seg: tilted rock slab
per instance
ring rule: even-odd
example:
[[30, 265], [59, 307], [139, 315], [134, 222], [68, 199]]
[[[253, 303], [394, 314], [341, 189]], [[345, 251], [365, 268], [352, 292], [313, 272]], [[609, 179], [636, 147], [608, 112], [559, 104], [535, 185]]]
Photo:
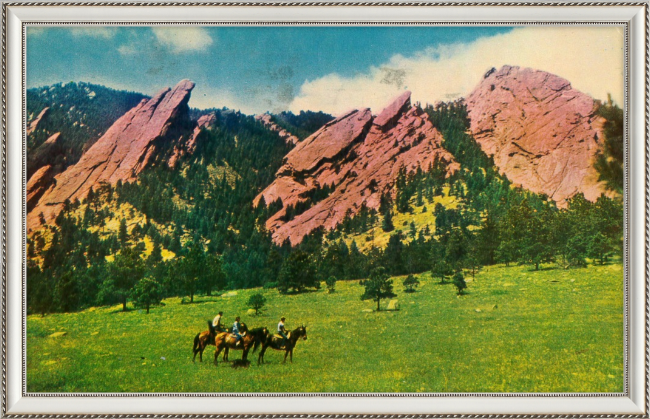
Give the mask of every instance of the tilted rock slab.
[[255, 115], [255, 119], [263, 124], [269, 130], [277, 133], [280, 138], [284, 140], [288, 144], [296, 145], [300, 141], [298, 137], [292, 134], [272, 121], [271, 114], [261, 114]]
[[41, 122], [46, 117], [49, 112], [50, 107], [45, 107], [34, 120], [30, 123], [28, 125], [26, 128], [26, 135], [28, 136], [32, 134], [38, 127]]
[[29, 179], [26, 186], [26, 197], [27, 211], [31, 212], [46, 191], [51, 186], [54, 179], [54, 168], [50, 165], [46, 165], [39, 168]]
[[604, 183], [598, 181], [598, 174], [593, 165], [594, 157], [599, 148], [601, 118], [595, 114], [597, 106], [591, 97], [572, 88], [568, 80], [543, 71], [509, 66], [505, 66], [500, 69], [488, 72], [478, 86], [466, 99], [468, 114], [471, 121], [471, 132], [486, 154], [493, 156], [495, 164], [510, 181], [536, 193], [545, 193], [561, 207], [567, 206], [567, 200], [581, 191], [588, 200], [595, 201], [605, 190]]
[[188, 80], [182, 80], [173, 89], [167, 88], [161, 91], [149, 100], [145, 99], [115, 122], [107, 131], [81, 158], [77, 163], [55, 177], [55, 186], [46, 192], [35, 207], [28, 215], [27, 224], [29, 229], [36, 229], [40, 224], [38, 215], [42, 212], [48, 224], [61, 212], [65, 200], [84, 199], [91, 188], [97, 188], [102, 182], [114, 185], [119, 181], [130, 182], [150, 163], [160, 145], [159, 141], [174, 135], [178, 126], [189, 123], [188, 108], [187, 104], [195, 84]]
[[61, 136], [60, 132], [57, 132], [49, 137], [45, 142], [38, 147], [28, 156], [27, 163], [27, 176], [30, 177], [43, 166], [50, 165], [53, 163], [59, 154], [63, 154], [64, 157], [63, 151], [59, 141]]
[[196, 142], [198, 136], [203, 129], [211, 129], [217, 121], [217, 115], [213, 112], [201, 116], [197, 121], [197, 123], [191, 136], [185, 144], [180, 143], [175, 146], [171, 156], [168, 161], [168, 166], [171, 168], [175, 168], [180, 158], [186, 154], [192, 155], [196, 149]]
[[[405, 92], [373, 119], [370, 109], [353, 110], [340, 116], [297, 145], [285, 158], [284, 164], [277, 173], [275, 181], [256, 197], [255, 204], [259, 203], [262, 196], [267, 204], [282, 198], [283, 208], [267, 220], [266, 226], [272, 233], [274, 241], [279, 244], [289, 239], [292, 245], [300, 243], [305, 235], [322, 226], [327, 230], [335, 228], [348, 214], [356, 215], [363, 205], [373, 209], [379, 209], [381, 194], [386, 193], [394, 195], [393, 187], [400, 168], [404, 166], [408, 172], [415, 171], [419, 167], [425, 172], [437, 160], [446, 161], [449, 175], [460, 168], [451, 154], [441, 147], [442, 136], [419, 107], [410, 105], [410, 92]], [[288, 206], [305, 200], [308, 193], [324, 185], [336, 187], [329, 196], [288, 222], [282, 220]]]

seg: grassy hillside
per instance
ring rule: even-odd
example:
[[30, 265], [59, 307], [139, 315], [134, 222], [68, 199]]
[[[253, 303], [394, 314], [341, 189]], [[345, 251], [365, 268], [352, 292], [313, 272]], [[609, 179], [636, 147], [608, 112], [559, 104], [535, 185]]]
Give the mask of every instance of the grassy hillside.
[[[617, 392], [623, 391], [623, 271], [620, 263], [572, 270], [546, 269], [532, 272], [529, 267], [486, 266], [468, 285], [468, 294], [458, 298], [452, 285], [440, 285], [427, 274], [419, 275], [421, 285], [416, 293], [404, 294], [401, 276], [393, 280], [401, 309], [396, 311], [367, 312], [375, 303], [361, 300], [362, 288], [357, 281], [337, 282], [336, 293], [328, 294], [324, 287], [318, 292], [281, 296], [274, 290], [240, 290], [230, 297], [198, 297], [195, 304], [182, 304], [180, 298], [168, 299], [148, 315], [139, 310], [121, 312], [119, 306], [90, 309], [76, 313], [27, 316], [27, 391], [32, 392], [436, 392]], [[274, 326], [283, 314], [290, 329], [305, 323], [309, 339], [297, 343], [293, 364], [281, 365], [282, 353], [269, 350], [266, 365], [234, 370], [226, 363], [212, 364], [213, 346], [206, 351], [204, 362], [193, 364], [190, 356], [194, 334], [205, 329], [205, 322], [221, 309], [230, 323], [236, 314], [251, 326]], [[255, 292], [264, 292], [269, 302], [260, 316], [247, 315], [246, 300]], [[65, 336], [51, 337], [56, 332], [66, 332]], [[242, 354], [231, 354], [231, 361]]]

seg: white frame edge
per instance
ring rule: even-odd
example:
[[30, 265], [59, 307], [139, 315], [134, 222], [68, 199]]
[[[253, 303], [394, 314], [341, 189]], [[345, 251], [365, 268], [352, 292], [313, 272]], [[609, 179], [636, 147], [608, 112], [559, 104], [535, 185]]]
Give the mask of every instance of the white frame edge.
[[[581, 6], [558, 9], [551, 7], [396, 7], [318, 7], [316, 14], [313, 7], [175, 7], [172, 15], [169, 7], [56, 7], [28, 7], [10, 6], [6, 7], [7, 61], [7, 99], [6, 162], [7, 172], [6, 209], [6, 338], [6, 414], [20, 416], [30, 414], [120, 414], [125, 415], [152, 414], [371, 414], [610, 415], [647, 416], [646, 333], [646, 227], [646, 151], [647, 144], [646, 121], [646, 7], [638, 6], [596, 7]], [[629, 71], [629, 197], [629, 336], [629, 397], [301, 397], [145, 397], [22, 397], [22, 268], [24, 261], [22, 243], [23, 198], [22, 135], [22, 22], [27, 21], [134, 21], [236, 21], [241, 20], [296, 21], [307, 20], [330, 21], [354, 20], [373, 21], [563, 21], [628, 21], [630, 50]]]

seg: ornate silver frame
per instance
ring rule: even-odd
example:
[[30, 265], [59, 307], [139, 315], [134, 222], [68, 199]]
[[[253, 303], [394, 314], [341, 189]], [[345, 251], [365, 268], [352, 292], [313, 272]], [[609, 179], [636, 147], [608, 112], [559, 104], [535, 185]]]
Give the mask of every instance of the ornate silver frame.
[[[482, 416], [505, 418], [534, 417], [607, 417], [646, 418], [650, 409], [649, 376], [650, 287], [647, 280], [650, 275], [648, 236], [650, 232], [649, 214], [650, 202], [648, 169], [650, 162], [647, 133], [650, 128], [650, 55], [648, 51], [650, 35], [650, 5], [647, 1], [617, 2], [280, 2], [204, 2], [6, 2], [2, 4], [2, 296], [2, 415], [9, 418], [30, 417], [89, 417], [110, 417], [167, 417], [181, 415], [185, 417], [360, 417], [387, 418], [411, 416], [433, 418]], [[397, 402], [402, 398], [421, 398], [478, 397], [489, 399], [492, 407], [484, 410], [445, 410], [441, 414], [429, 409], [414, 411], [404, 406], [403, 410], [388, 409], [392, 414], [368, 414], [384, 412], [375, 407], [367, 410], [354, 408], [349, 410], [318, 410], [291, 411], [275, 410], [270, 415], [259, 409], [230, 414], [208, 414], [181, 410], [163, 412], [138, 408], [127, 410], [94, 411], [49, 409], [40, 407], [35, 410], [16, 410], [7, 394], [17, 374], [9, 374], [8, 338], [16, 337], [16, 333], [9, 333], [9, 321], [16, 320], [8, 306], [16, 303], [8, 298], [8, 278], [19, 271], [22, 285], [19, 291], [10, 295], [21, 295], [21, 344], [25, 347], [24, 313], [25, 198], [24, 147], [24, 93], [25, 55], [24, 32], [26, 24], [78, 24], [85, 19], [58, 21], [54, 19], [26, 20], [20, 22], [20, 55], [10, 44], [18, 33], [9, 21], [12, 10], [35, 8], [50, 9], [64, 6], [75, 8], [98, 8], [117, 5], [126, 8], [170, 10], [174, 8], [207, 7], [222, 10], [263, 8], [277, 10], [307, 10], [314, 7], [328, 7], [347, 11], [358, 7], [368, 11], [386, 8], [397, 10], [413, 8], [442, 10], [487, 8], [526, 9], [539, 8], [560, 10], [577, 9], [635, 8], [639, 10], [635, 19], [560, 19], [556, 21], [512, 20], [446, 20], [439, 22], [409, 18], [405, 24], [562, 24], [618, 24], [626, 27], [626, 52], [625, 98], [626, 119], [626, 155], [627, 177], [625, 191], [625, 350], [624, 392], [603, 394], [564, 393], [560, 394], [539, 393], [494, 394], [490, 393], [390, 394], [359, 393], [261, 394], [234, 393], [222, 394], [31, 394], [26, 392], [24, 349], [21, 355], [21, 398], [62, 398], [69, 403], [79, 403], [78, 399], [129, 397], [121, 401], [142, 397], [185, 397], [262, 398], [266, 397], [331, 398], [361, 401], [365, 398], [391, 398]], [[596, 406], [600, 398], [612, 402], [621, 398], [634, 399], [629, 409], [608, 411], [606, 402], [597, 408], [579, 412], [573, 410], [544, 412], [527, 409], [513, 410], [509, 407], [502, 411], [493, 401], [517, 399], [539, 405], [528, 401], [572, 397], [590, 400], [586, 405]], [[312, 24], [344, 25], [349, 24], [404, 24], [397, 20], [357, 20], [337, 21], [323, 19], [313, 20], [243, 20], [192, 20], [184, 22], [138, 19], [135, 24], [204, 24], [217, 25]], [[7, 208], [21, 196], [21, 267], [15, 268], [16, 258], [8, 257], [8, 238], [12, 238], [16, 229], [16, 211]], [[6, 182], [15, 178], [16, 171], [7, 171], [17, 153], [11, 151], [16, 144], [17, 120], [21, 120], [21, 189], [19, 193]], [[639, 377], [640, 366], [636, 361], [630, 370], [631, 361], [630, 348], [639, 343], [642, 338], [643, 356], [643, 377]], [[15, 118], [9, 103], [15, 104], [15, 81], [20, 79], [21, 105], [20, 119]], [[631, 89], [639, 85], [640, 76], [645, 82], [643, 106], [635, 95], [630, 101]], [[630, 313], [630, 297], [643, 288], [643, 310], [636, 304]], [[131, 24], [135, 22], [111, 19], [102, 21], [94, 19], [81, 24]], [[629, 265], [632, 257], [635, 266], [639, 264], [640, 247], [643, 247], [643, 270], [634, 269]], [[645, 229], [641, 230], [638, 220], [638, 206], [644, 206], [643, 217]], [[643, 24], [643, 45], [638, 45], [639, 18]], [[644, 176], [644, 200], [640, 199], [638, 180]], [[20, 78], [11, 72], [20, 56]], [[643, 165], [629, 159], [640, 160], [639, 147], [645, 151]], [[636, 116], [633, 122], [628, 116], [640, 115], [642, 108], [644, 115], [642, 124]], [[637, 336], [642, 329], [643, 336]]]

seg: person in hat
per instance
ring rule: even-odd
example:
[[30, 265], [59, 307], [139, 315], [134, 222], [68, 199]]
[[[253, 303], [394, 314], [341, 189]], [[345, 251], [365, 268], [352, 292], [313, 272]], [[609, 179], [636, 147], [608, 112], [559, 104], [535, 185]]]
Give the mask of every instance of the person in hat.
[[282, 342], [282, 346], [285, 346], [286, 342], [288, 338], [284, 322], [285, 322], [285, 317], [281, 317], [279, 324], [278, 322], [277, 330], [278, 334], [283, 338]]
[[241, 327], [240, 318], [241, 317], [237, 316], [233, 325], [233, 329], [232, 332], [235, 336], [237, 340], [236, 341], [236, 346], [242, 346], [243, 344], [243, 337], [241, 333], [240, 332]]

